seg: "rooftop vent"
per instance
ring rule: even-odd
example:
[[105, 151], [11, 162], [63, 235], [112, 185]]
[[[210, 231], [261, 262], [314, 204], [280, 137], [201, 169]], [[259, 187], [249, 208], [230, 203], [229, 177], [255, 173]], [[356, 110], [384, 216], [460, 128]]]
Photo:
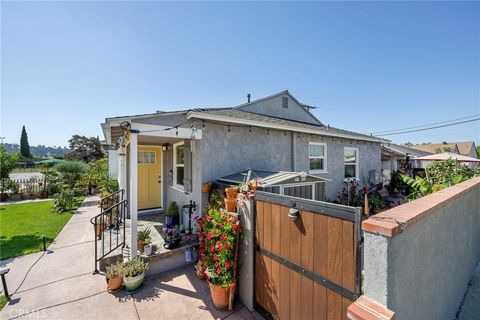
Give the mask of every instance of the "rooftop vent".
[[287, 108], [288, 108], [288, 97], [282, 97], [282, 107]]

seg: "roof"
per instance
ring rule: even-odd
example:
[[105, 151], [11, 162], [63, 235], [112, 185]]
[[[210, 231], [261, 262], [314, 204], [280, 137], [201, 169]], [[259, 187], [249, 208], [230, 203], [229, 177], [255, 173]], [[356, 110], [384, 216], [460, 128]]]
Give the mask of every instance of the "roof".
[[475, 145], [474, 141], [467, 141], [463, 142], [451, 142], [457, 145], [458, 149], [460, 154], [465, 155], [469, 155], [472, 148], [475, 149]]
[[378, 142], [389, 142], [389, 140], [384, 139], [370, 135], [363, 134], [337, 128], [322, 124], [310, 111], [309, 107], [306, 107], [301, 103], [286, 90], [275, 94], [249, 102], [253, 103], [268, 99], [283, 94], [287, 94], [293, 99], [310, 115], [319, 123], [317, 124], [307, 123], [255, 113], [250, 111], [239, 110], [248, 104], [242, 104], [236, 107], [214, 108], [194, 108], [182, 110], [164, 112], [158, 111], [154, 113], [114, 117], [106, 118], [102, 128], [107, 138], [107, 127], [117, 125], [123, 121], [130, 121], [133, 119], [140, 119], [152, 117], [160, 117], [175, 114], [186, 114], [188, 118], [206, 119], [213, 117], [221, 117], [221, 122], [249, 125], [246, 121], [254, 122], [251, 126], [257, 126], [288, 131], [296, 131], [310, 134], [314, 134], [338, 137], [348, 139]]
[[454, 143], [437, 143], [435, 144], [422, 144], [414, 145], [410, 146], [411, 148], [422, 151], [432, 153], [438, 153], [439, 149], [441, 152], [445, 150], [444, 148], [448, 148], [452, 150], [458, 150], [457, 145]]
[[244, 184], [252, 180], [258, 180], [258, 186], [262, 188], [270, 186], [279, 185], [287, 183], [293, 183], [322, 182], [330, 181], [324, 178], [308, 174], [304, 172], [271, 171], [267, 170], [262, 170], [249, 169], [222, 177], [217, 179], [217, 182], [231, 184]]
[[278, 127], [285, 128], [285, 130], [295, 130], [307, 132], [314, 134], [343, 137], [347, 139], [352, 139], [381, 142], [380, 141], [386, 142], [389, 141], [374, 136], [362, 134], [321, 124], [317, 125], [264, 115], [240, 110], [233, 108], [224, 108], [220, 109], [196, 109], [189, 112], [189, 116], [192, 118], [206, 119], [203, 115], [208, 115], [221, 117], [226, 122], [237, 120], [236, 123], [242, 123], [246, 126], [249, 126], [247, 121], [257, 123], [259, 122], [269, 124], [269, 127]]
[[440, 161], [444, 160], [453, 159], [459, 162], [463, 162], [480, 163], [480, 159], [475, 158], [451, 152], [443, 152], [445, 153], [436, 154], [425, 156], [413, 158], [413, 160], [434, 161]]
[[428, 155], [432, 154], [432, 153], [415, 149], [408, 147], [391, 143], [387, 143], [382, 146], [386, 149], [392, 150], [391, 151], [404, 156], [408, 155], [413, 157], [420, 156]]

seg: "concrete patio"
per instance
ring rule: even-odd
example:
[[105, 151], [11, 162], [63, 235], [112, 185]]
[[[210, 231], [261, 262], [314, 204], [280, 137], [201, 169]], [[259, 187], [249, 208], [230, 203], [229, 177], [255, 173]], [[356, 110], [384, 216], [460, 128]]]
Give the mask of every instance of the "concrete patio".
[[98, 274], [92, 276], [94, 253], [93, 228], [88, 220], [98, 213], [97, 197], [88, 197], [49, 247], [47, 251], [0, 262], [2, 266], [9, 266], [11, 270], [7, 277], [11, 300], [0, 313], [0, 319], [33, 318], [56, 319], [102, 319], [106, 318], [127, 319], [262, 319], [257, 313], [250, 313], [238, 300], [234, 311], [218, 311], [212, 305], [207, 283], [196, 276], [192, 264], [159, 275], [147, 277], [143, 289], [134, 295], [127, 295], [122, 292], [115, 294], [107, 294], [105, 276]]

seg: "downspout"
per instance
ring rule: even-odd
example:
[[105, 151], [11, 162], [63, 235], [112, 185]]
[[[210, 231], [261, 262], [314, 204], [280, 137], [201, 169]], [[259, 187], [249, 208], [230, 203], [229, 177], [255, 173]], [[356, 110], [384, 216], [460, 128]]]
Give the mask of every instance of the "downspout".
[[294, 172], [295, 172], [296, 150], [296, 143], [295, 134], [292, 130], [291, 132], [291, 171]]

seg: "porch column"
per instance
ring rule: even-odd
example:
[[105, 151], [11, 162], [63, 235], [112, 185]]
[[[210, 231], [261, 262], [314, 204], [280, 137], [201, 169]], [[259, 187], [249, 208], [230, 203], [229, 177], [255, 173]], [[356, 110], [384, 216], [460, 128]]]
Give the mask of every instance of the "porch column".
[[119, 154], [118, 157], [118, 178], [119, 188], [120, 190], [123, 189], [126, 191], [127, 188], [126, 183], [126, 155], [123, 155]]
[[129, 191], [130, 195], [129, 200], [130, 211], [131, 227], [130, 234], [130, 238], [131, 258], [135, 257], [137, 254], [137, 192], [138, 188], [137, 167], [137, 146], [138, 130], [131, 130], [130, 139], [130, 163], [129, 167], [130, 177], [130, 186]]

